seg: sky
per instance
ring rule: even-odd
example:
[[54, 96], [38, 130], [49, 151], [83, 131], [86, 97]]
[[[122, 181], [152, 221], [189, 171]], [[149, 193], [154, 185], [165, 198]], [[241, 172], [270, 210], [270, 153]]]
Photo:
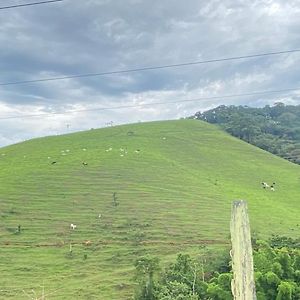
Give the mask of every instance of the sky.
[[[293, 88], [300, 88], [300, 52], [264, 57], [137, 72], [13, 85], [1, 85], [2, 83], [140, 68], [296, 49], [300, 49], [300, 0], [184, 0], [65, 0], [56, 3], [3, 10], [0, 13], [0, 147], [37, 137], [71, 132], [127, 123], [184, 118], [219, 105], [245, 105], [259, 107], [280, 101], [289, 104], [300, 104], [300, 90], [268, 95], [229, 98], [224, 95]], [[0, 6], [36, 2], [32, 0], [0, 0]], [[119, 106], [137, 106], [124, 109], [100, 109]], [[199, 101], [171, 103], [167, 102], [195, 99]], [[159, 101], [167, 104], [155, 105]], [[220, 97], [213, 99], [202, 98]]]

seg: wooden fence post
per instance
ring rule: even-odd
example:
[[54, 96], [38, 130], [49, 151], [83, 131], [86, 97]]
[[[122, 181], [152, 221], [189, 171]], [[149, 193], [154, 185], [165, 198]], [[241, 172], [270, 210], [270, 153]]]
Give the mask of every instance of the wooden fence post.
[[247, 202], [242, 200], [240, 201], [233, 201], [231, 220], [230, 228], [232, 248], [231, 252], [233, 275], [233, 279], [231, 283], [231, 288], [233, 296], [235, 300], [256, 300], [256, 296], [254, 276], [253, 261], [250, 227], [247, 209]]

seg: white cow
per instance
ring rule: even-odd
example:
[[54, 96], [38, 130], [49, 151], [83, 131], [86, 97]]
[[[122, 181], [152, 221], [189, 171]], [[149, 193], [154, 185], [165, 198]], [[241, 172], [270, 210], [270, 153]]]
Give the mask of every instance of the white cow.
[[77, 226], [78, 225], [76, 225], [72, 223], [70, 225], [70, 229], [75, 230]]

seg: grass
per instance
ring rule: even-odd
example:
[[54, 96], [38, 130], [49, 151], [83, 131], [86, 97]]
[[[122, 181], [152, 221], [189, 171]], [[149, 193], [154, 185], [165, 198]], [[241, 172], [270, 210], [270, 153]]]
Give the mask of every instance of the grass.
[[[33, 140], [0, 149], [0, 299], [26, 299], [26, 294], [33, 296], [32, 290], [41, 295], [43, 287], [51, 299], [130, 299], [133, 289], [133, 263], [140, 256], [148, 253], [159, 256], [164, 263], [173, 259], [178, 252], [196, 253], [201, 245], [205, 244], [218, 249], [229, 248], [229, 225], [232, 200], [245, 199], [248, 203], [252, 230], [261, 237], [267, 237], [274, 233], [295, 237], [300, 234], [299, 217], [300, 167], [236, 139], [230, 136], [211, 125], [196, 120], [181, 120], [128, 125]], [[276, 192], [261, 189], [261, 181], [276, 182]], [[118, 205], [113, 204], [113, 193], [116, 193]], [[69, 230], [71, 222], [77, 225], [76, 230]], [[122, 158], [120, 148], [126, 149], [127, 153]], [[81, 162], [87, 162], [89, 166], [83, 166]], [[85, 245], [85, 241], [90, 241], [91, 245]], [[21, 232], [16, 231], [21, 224]], [[70, 242], [73, 246], [70, 253]]]

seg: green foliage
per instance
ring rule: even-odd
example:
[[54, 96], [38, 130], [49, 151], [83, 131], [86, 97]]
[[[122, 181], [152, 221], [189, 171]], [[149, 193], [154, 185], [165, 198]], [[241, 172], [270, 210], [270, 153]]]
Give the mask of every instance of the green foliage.
[[226, 290], [230, 290], [231, 288], [231, 283], [232, 277], [230, 273], [223, 273], [218, 276], [218, 285], [223, 288], [222, 289]]
[[226, 290], [228, 291], [225, 290], [217, 284], [213, 283], [212, 283], [208, 286], [207, 293], [208, 298], [207, 296], [205, 299], [223, 300], [232, 300], [232, 296], [230, 291]]
[[269, 241], [271, 247], [280, 248], [285, 247], [292, 248], [296, 248], [300, 249], [300, 238], [294, 239], [290, 237], [274, 235], [273, 234]]
[[197, 295], [193, 295], [192, 292], [187, 284], [181, 282], [175, 281], [169, 281], [166, 286], [161, 286], [157, 294], [157, 298], [155, 299], [164, 300], [197, 300], [199, 299]]
[[135, 263], [136, 272], [135, 277], [139, 282], [143, 282], [153, 278], [155, 272], [159, 270], [159, 259], [156, 257], [151, 257], [150, 255], [139, 258]]
[[156, 296], [156, 288], [154, 276], [155, 274], [159, 269], [159, 259], [155, 257], [151, 257], [150, 255], [139, 258], [135, 263], [136, 272], [135, 277], [136, 281], [139, 283], [139, 287], [136, 292], [135, 297], [136, 300], [153, 300], [157, 299]]
[[289, 282], [283, 282], [285, 281], [281, 282], [279, 286], [278, 287], [278, 294], [276, 298], [276, 300], [291, 300], [293, 299], [292, 296], [294, 290], [294, 286]]
[[[155, 268], [151, 268], [155, 272], [151, 272], [149, 268], [141, 267], [139, 266], [152, 265], [152, 261], [144, 257], [139, 260], [143, 263], [136, 263], [137, 274], [141, 274], [138, 278], [137, 282], [139, 283], [138, 289], [136, 293], [135, 299], [140, 300], [152, 299], [155, 300], [187, 300], [210, 299], [216, 299], [228, 300], [232, 299], [230, 295], [230, 290], [231, 274], [218, 274], [216, 278], [211, 277], [212, 282], [203, 282], [202, 269], [202, 263], [199, 259], [193, 260], [188, 254], [179, 254], [175, 262], [169, 265], [162, 273], [158, 274], [159, 267], [155, 264]], [[149, 297], [149, 282], [151, 281], [151, 297]], [[153, 279], [155, 274], [158, 279], [157, 280], [149, 280], [150, 276]], [[147, 278], [147, 280], [141, 280], [141, 278]], [[214, 278], [217, 282], [213, 282]]]
[[277, 256], [277, 260], [280, 264], [282, 267], [283, 273], [282, 278], [287, 279], [292, 278], [293, 276], [294, 271], [292, 265], [293, 262], [288, 249], [286, 248], [282, 248], [284, 249], [280, 249], [278, 254]]
[[282, 103], [277, 103], [273, 106], [266, 106], [262, 108], [253, 108], [245, 106], [221, 106], [203, 113], [199, 112], [195, 114], [196, 118], [207, 121], [207, 122], [220, 125], [224, 129], [232, 135], [272, 153], [287, 159], [300, 165], [300, 106], [286, 105]]
[[278, 262], [274, 262], [272, 265], [272, 272], [276, 274], [277, 276], [282, 277], [283, 275], [283, 270], [281, 264]]
[[290, 245], [297, 245], [296, 240], [286, 238], [277, 236], [274, 243], [274, 237], [271, 238], [269, 243], [258, 241], [258, 245], [254, 251], [255, 280], [258, 300], [288, 299], [299, 300], [299, 296], [300, 282], [298, 278], [298, 265], [300, 258], [300, 253], [298, 249], [294, 248], [286, 247], [287, 241], [288, 241]]
[[[137, 293], [139, 296], [138, 300], [144, 300], [148, 299], [155, 300], [194, 300], [198, 299], [207, 300], [232, 300], [231, 287], [232, 276], [231, 272], [219, 273], [212, 270], [208, 270], [209, 275], [207, 281], [203, 281], [203, 276], [201, 276], [201, 258], [192, 259], [189, 255], [183, 254], [179, 254], [175, 262], [166, 267], [164, 271], [159, 273], [158, 262], [151, 259], [141, 258], [140, 263], [136, 264], [137, 273], [142, 275], [138, 278], [148, 278], [139, 282], [139, 287]], [[299, 300], [300, 292], [299, 269], [300, 253], [298, 249], [285, 247], [279, 248], [273, 247], [267, 242], [258, 240], [254, 251], [255, 281], [258, 300]], [[155, 273], [156, 281], [148, 279], [154, 278]], [[277, 237], [285, 241], [284, 237]], [[290, 242], [295, 243], [291, 239]], [[151, 286], [151, 294], [149, 291]]]

